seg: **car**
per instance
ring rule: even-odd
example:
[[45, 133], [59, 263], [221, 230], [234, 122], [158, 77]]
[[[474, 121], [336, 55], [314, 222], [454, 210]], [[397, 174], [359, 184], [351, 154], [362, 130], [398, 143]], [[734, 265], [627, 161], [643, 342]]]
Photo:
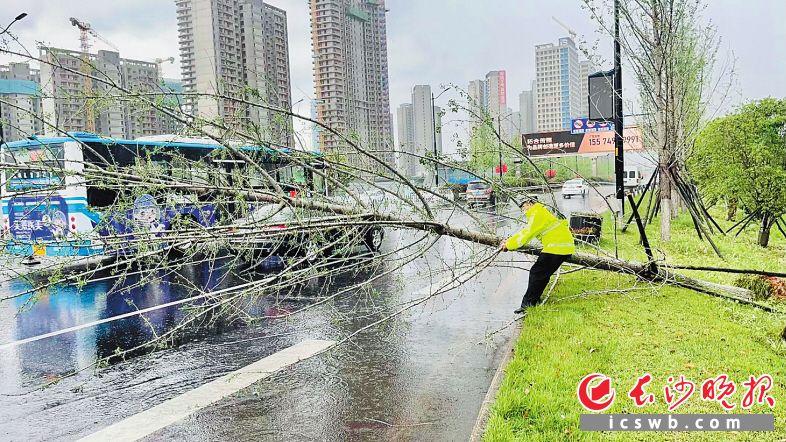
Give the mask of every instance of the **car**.
[[[247, 229], [251, 231], [262, 228], [269, 230], [269, 234], [252, 236], [251, 240], [239, 238], [238, 243], [245, 247], [250, 246], [256, 253], [284, 257], [304, 257], [310, 261], [326, 256], [347, 253], [356, 246], [361, 246], [373, 253], [380, 251], [384, 237], [384, 228], [376, 225], [340, 225], [334, 216], [276, 204], [263, 203], [255, 205], [249, 216], [243, 219], [239, 230]], [[305, 228], [291, 228], [294, 226], [302, 226]], [[308, 228], [309, 225], [320, 227]]]
[[572, 196], [579, 196], [584, 197], [588, 194], [589, 187], [588, 183], [584, 179], [578, 178], [576, 179], [572, 179], [565, 182], [562, 187], [562, 196], [566, 199]]
[[481, 180], [476, 180], [468, 183], [466, 194], [466, 201], [469, 206], [481, 204], [486, 205], [488, 204], [493, 205], [496, 201], [496, 196], [491, 185]]
[[642, 186], [643, 178], [641, 171], [637, 169], [625, 169], [623, 177], [624, 187], [628, 189], [638, 190]]

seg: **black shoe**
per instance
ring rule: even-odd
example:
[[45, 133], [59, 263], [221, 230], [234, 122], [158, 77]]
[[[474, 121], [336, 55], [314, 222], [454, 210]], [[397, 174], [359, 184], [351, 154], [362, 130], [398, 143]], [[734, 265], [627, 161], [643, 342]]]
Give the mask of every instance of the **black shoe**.
[[529, 307], [535, 306], [538, 304], [536, 303], [524, 303], [526, 304], [522, 304], [522, 306], [514, 311], [514, 314], [521, 314], [526, 313], [526, 312]]

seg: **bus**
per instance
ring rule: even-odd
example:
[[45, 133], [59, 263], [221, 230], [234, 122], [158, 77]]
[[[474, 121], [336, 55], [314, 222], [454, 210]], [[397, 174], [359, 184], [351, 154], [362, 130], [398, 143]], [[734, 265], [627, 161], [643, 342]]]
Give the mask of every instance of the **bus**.
[[[313, 172], [323, 166], [317, 154], [304, 154], [305, 160], [295, 160], [294, 152], [287, 148], [234, 145], [232, 150], [210, 139], [167, 136], [146, 137], [133, 140], [112, 139], [84, 132], [73, 132], [61, 137], [33, 137], [0, 145], [0, 198], [2, 202], [2, 246], [8, 254], [23, 256], [88, 256], [123, 252], [123, 246], [108, 246], [107, 238], [123, 235], [132, 240], [134, 232], [156, 233], [170, 230], [175, 223], [186, 220], [208, 228], [250, 210], [247, 203], [241, 207], [227, 198], [217, 198], [208, 190], [219, 186], [245, 189], [270, 188], [259, 168], [245, 164], [250, 159], [269, 174], [291, 196], [326, 192], [324, 175]], [[181, 187], [151, 186], [151, 191], [146, 194], [144, 180], [135, 179], [135, 172], [154, 178], [159, 177], [189, 184]]]

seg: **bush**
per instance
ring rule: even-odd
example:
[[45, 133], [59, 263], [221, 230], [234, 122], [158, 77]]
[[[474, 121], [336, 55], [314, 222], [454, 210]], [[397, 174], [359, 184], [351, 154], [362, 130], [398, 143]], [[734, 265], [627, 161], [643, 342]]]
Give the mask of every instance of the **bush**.
[[786, 281], [780, 278], [757, 275], [742, 275], [735, 282], [735, 286], [747, 289], [752, 291], [755, 300], [764, 300], [772, 298], [781, 299], [786, 299]]

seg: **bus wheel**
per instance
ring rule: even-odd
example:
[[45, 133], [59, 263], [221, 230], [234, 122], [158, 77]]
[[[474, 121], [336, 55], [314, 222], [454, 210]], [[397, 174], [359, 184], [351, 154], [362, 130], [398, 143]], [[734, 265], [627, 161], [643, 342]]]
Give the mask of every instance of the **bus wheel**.
[[369, 229], [366, 233], [364, 237], [364, 242], [369, 251], [376, 252], [380, 250], [384, 237], [384, 230], [380, 227], [376, 226]]

